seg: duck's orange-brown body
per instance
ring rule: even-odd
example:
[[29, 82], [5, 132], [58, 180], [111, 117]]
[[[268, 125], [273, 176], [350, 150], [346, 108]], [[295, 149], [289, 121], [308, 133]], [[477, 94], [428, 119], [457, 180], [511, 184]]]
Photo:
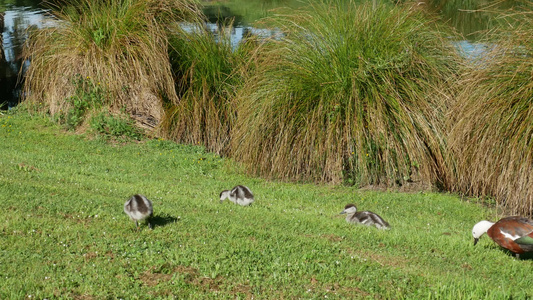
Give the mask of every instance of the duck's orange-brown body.
[[511, 251], [518, 255], [527, 252], [533, 251], [533, 220], [518, 216], [514, 216], [510, 217], [507, 217], [500, 220], [490, 227], [487, 232], [488, 236], [495, 241], [498, 245]]

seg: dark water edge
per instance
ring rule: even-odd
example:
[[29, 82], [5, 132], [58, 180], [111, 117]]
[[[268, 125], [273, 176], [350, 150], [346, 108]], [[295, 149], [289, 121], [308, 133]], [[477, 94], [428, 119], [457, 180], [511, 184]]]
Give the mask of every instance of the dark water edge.
[[19, 79], [20, 71], [28, 66], [22, 61], [22, 51], [24, 43], [27, 38], [27, 29], [33, 26], [38, 27], [47, 26], [44, 17], [46, 11], [41, 5], [41, 1], [28, 1], [10, 1], [6, 4], [7, 1], [0, 1], [0, 29], [2, 33], [0, 61], [0, 109], [5, 110], [15, 106], [19, 103], [21, 87], [22, 83]]

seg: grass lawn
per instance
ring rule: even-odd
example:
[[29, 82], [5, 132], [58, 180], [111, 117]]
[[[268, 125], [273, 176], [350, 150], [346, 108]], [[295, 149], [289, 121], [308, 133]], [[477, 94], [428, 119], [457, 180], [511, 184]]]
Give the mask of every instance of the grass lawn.
[[[362, 191], [353, 188], [273, 182], [241, 175], [229, 160], [205, 152], [202, 147], [179, 145], [165, 140], [119, 143], [67, 132], [43, 118], [20, 112], [0, 115], [0, 299], [78, 298], [84, 299], [121, 298], [271, 299], [366, 298], [397, 299], [520, 299], [533, 296], [532, 280], [533, 260], [517, 260], [509, 253], [501, 249], [486, 236], [474, 248], [471, 233], [472, 226], [481, 219], [496, 220], [496, 210], [462, 200], [455, 195], [432, 193], [405, 193]], [[146, 195], [154, 204], [154, 231], [143, 224], [139, 232], [123, 211], [123, 203], [136, 192]], [[387, 231], [347, 224], [339, 213], [351, 201], [361, 209], [377, 212], [391, 224], [392, 229]], [[239, 184], [250, 186], [257, 200], [251, 207], [239, 207], [227, 201], [220, 205], [218, 198], [220, 192]]]

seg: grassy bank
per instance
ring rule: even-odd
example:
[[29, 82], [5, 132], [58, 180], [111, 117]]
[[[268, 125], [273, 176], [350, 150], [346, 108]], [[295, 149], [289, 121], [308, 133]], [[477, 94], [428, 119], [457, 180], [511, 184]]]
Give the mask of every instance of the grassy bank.
[[[0, 212], [0, 298], [9, 299], [66, 297], [71, 298], [236, 298], [248, 299], [319, 298], [386, 298], [487, 299], [524, 298], [532, 293], [528, 278], [533, 268], [532, 260], [516, 260], [485, 237], [474, 248], [470, 231], [474, 223], [483, 218], [495, 219], [495, 212], [476, 204], [463, 201], [452, 195], [428, 193], [409, 194], [362, 191], [353, 188], [279, 183], [243, 176], [226, 160], [205, 152], [199, 147], [178, 145], [164, 140], [150, 140], [132, 143], [110, 143], [97, 138], [66, 133], [46, 119], [20, 114], [0, 116], [0, 202], [3, 208]], [[143, 193], [154, 202], [156, 227], [152, 232], [144, 225], [138, 233], [122, 210], [124, 201], [134, 193]], [[360, 208], [378, 212], [391, 223], [393, 229], [386, 231], [349, 225], [338, 214], [348, 202], [357, 203]], [[246, 184], [255, 192], [257, 201], [253, 206], [244, 208], [217, 201], [219, 192], [237, 184]]]

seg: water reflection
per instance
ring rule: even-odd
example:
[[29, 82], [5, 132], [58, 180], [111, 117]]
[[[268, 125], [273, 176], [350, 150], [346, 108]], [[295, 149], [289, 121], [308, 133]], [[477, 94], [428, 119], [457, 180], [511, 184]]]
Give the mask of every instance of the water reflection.
[[210, 32], [215, 35], [215, 37], [229, 34], [232, 48], [235, 49], [238, 47], [239, 43], [249, 37], [253, 36], [261, 38], [266, 38], [273, 37], [279, 35], [278, 31], [272, 29], [268, 29], [256, 28], [249, 26], [234, 26], [230, 28], [229, 33], [227, 28], [222, 27], [214, 23], [206, 23], [206, 29]]
[[219, 1], [205, 0], [201, 2], [203, 6], [203, 12], [211, 23], [225, 23], [235, 17], [234, 24], [237, 27], [245, 27], [250, 26], [254, 22], [265, 17], [272, 15], [274, 9], [283, 7], [296, 8], [301, 7], [305, 5], [304, 1], [298, 0], [229, 0]]
[[11, 5], [4, 2], [0, 2], [0, 28], [2, 31], [0, 65], [0, 108], [5, 109], [16, 105], [19, 98], [21, 84], [18, 80], [19, 71], [23, 66], [23, 62], [21, 58], [23, 45], [27, 38], [27, 29], [33, 26], [41, 27], [47, 25], [44, 21], [44, 10], [38, 7], [39, 1], [10, 1]]
[[483, 37], [483, 33], [495, 27], [503, 20], [500, 17], [502, 12], [520, 12], [533, 10], [533, 1], [527, 0], [468, 0], [426, 0], [423, 2], [429, 11], [440, 16], [443, 21], [446, 22], [456, 29], [467, 41], [472, 42], [478, 41]]
[[[464, 38], [456, 43], [459, 50], [470, 59], [475, 59], [485, 51], [486, 47], [479, 42], [486, 32], [496, 26], [502, 19], [497, 17], [503, 12], [518, 11], [533, 11], [533, 1], [527, 0], [418, 0], [418, 5], [422, 5], [429, 14], [435, 14], [444, 22], [450, 25]], [[303, 6], [304, 2], [297, 0], [226, 0], [224, 1], [204, 1], [204, 12], [211, 23], [228, 24], [232, 19], [235, 27], [232, 34], [232, 43], [234, 48], [243, 37], [240, 33], [248, 30], [260, 36], [269, 36], [269, 32], [250, 26], [253, 22], [273, 14], [273, 9], [280, 7], [298, 8]], [[215, 26], [209, 26], [215, 34], [222, 31]], [[393, 2], [399, 2], [399, 0], [389, 0]]]
[[223, 5], [217, 6], [209, 5], [204, 7], [203, 11], [206, 16], [209, 23], [216, 24], [220, 24], [226, 26], [231, 24], [235, 24], [236, 26], [240, 26], [245, 25], [243, 16], [237, 13], [232, 11], [229, 7]]

